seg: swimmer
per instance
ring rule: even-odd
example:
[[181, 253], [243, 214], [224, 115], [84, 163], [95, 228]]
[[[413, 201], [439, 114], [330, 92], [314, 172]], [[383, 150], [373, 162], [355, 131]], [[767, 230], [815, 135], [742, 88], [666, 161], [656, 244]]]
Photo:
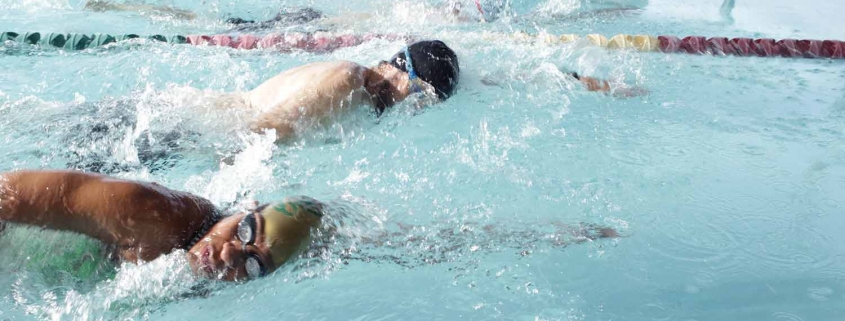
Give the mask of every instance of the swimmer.
[[317, 62], [287, 70], [263, 83], [251, 91], [238, 95], [242, 103], [234, 105], [230, 104], [225, 108], [242, 108], [256, 115], [249, 126], [256, 132], [274, 128], [279, 141], [291, 140], [300, 134], [301, 128], [311, 124], [324, 124], [363, 106], [370, 106], [376, 115], [380, 115], [389, 108], [413, 95], [419, 96], [421, 105], [446, 100], [454, 94], [458, 83], [460, 70], [458, 58], [454, 51], [440, 40], [415, 42], [403, 48], [387, 61], [383, 61], [372, 67], [367, 67], [348, 61]]
[[[369, 67], [346, 61], [319, 62], [308, 64], [285, 71], [247, 92], [213, 93], [210, 100], [202, 99], [182, 110], [187, 115], [234, 115], [232, 124], [227, 122], [222, 126], [235, 131], [251, 130], [260, 134], [272, 131], [279, 143], [293, 142], [325, 127], [329, 127], [354, 110], [380, 115], [396, 104], [410, 98], [409, 105], [417, 108], [448, 99], [456, 92], [460, 71], [457, 54], [442, 41], [419, 41], [401, 49], [390, 59]], [[123, 140], [129, 130], [136, 129], [135, 100], [129, 100], [75, 107], [72, 114], [60, 114], [58, 118], [75, 117], [80, 110], [88, 110], [89, 117], [80, 118], [76, 126], [55, 132], [64, 133], [59, 139], [67, 145], [67, 167], [107, 174], [125, 171], [140, 165], [153, 172], [172, 167], [180, 157], [180, 151], [197, 145], [198, 132], [180, 127], [163, 131], [146, 131], [134, 141], [139, 163], [127, 163], [114, 156], [112, 145]], [[572, 73], [589, 91], [607, 92], [613, 90], [608, 82]], [[178, 96], [187, 98], [204, 95], [200, 90], [188, 88], [187, 92]], [[494, 85], [505, 77], [482, 79], [483, 84]]]
[[[420, 41], [409, 45], [395, 54], [389, 61], [383, 61], [373, 67], [365, 67], [354, 62], [342, 61], [313, 63], [288, 70], [266, 81], [253, 90], [244, 94], [242, 108], [257, 112], [257, 117], [251, 122], [251, 130], [258, 132], [274, 128], [278, 141], [288, 141], [301, 134], [303, 124], [319, 124], [335, 119], [360, 106], [371, 106], [376, 114], [380, 115], [392, 106], [413, 95], [419, 95], [419, 104], [424, 105], [448, 99], [455, 93], [460, 71], [457, 55], [444, 42], [436, 41]], [[613, 89], [607, 81], [571, 73], [588, 91], [609, 92]]]
[[[313, 231], [320, 227], [326, 207], [320, 201], [304, 196], [290, 197], [233, 214], [225, 214], [208, 200], [192, 194], [167, 188], [159, 184], [119, 179], [101, 175], [76, 171], [41, 170], [37, 171], [22, 170], [0, 174], [0, 228], [4, 228], [6, 222], [79, 233], [98, 240], [112, 247], [116, 258], [129, 262], [150, 261], [177, 250], [185, 250], [191, 270], [197, 277], [230, 281], [245, 281], [263, 277], [296, 259], [311, 243]], [[567, 233], [575, 237], [575, 242], [620, 237], [614, 229], [587, 224], [572, 228], [566, 225]], [[490, 225], [480, 230], [498, 239], [519, 238], [521, 245], [537, 242], [537, 233], [521, 234], [502, 234]], [[383, 240], [363, 240], [373, 246], [388, 245]], [[460, 237], [447, 228], [443, 233], [450, 238]], [[567, 246], [565, 242], [552, 238], [553, 246]], [[401, 226], [405, 232], [410, 228]]]
[[320, 225], [323, 205], [319, 201], [306, 197], [289, 197], [279, 201], [259, 206], [254, 210], [226, 216], [209, 201], [188, 193], [172, 190], [155, 183], [136, 182], [76, 171], [18, 171], [0, 174], [0, 224], [4, 221], [84, 234], [114, 247], [116, 257], [128, 262], [149, 261], [178, 249], [186, 250], [191, 269], [198, 276], [229, 281], [255, 279], [271, 273], [293, 258], [308, 244], [312, 229]]

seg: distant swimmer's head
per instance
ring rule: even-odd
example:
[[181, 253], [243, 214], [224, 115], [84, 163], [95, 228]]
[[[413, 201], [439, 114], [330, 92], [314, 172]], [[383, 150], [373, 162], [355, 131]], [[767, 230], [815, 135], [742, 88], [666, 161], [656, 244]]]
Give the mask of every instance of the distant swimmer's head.
[[464, 20], [487, 22], [492, 22], [498, 20], [508, 6], [508, 0], [451, 0], [449, 3], [449, 9], [452, 15], [459, 19]]
[[389, 62], [393, 66], [406, 73], [412, 78], [417, 77], [424, 82], [430, 85], [434, 90], [438, 98], [442, 100], [448, 99], [454, 92], [457, 86], [460, 70], [458, 59], [454, 51], [441, 41], [436, 40], [414, 42], [404, 48], [393, 56]]
[[304, 248], [309, 244], [311, 229], [319, 226], [323, 213], [323, 204], [311, 198], [299, 196], [300, 197], [288, 197], [281, 201], [264, 205], [248, 213], [241, 213], [227, 217], [214, 225], [204, 237], [189, 249], [189, 258], [192, 268], [197, 274], [207, 278], [231, 281], [260, 278], [274, 271], [291, 260]]

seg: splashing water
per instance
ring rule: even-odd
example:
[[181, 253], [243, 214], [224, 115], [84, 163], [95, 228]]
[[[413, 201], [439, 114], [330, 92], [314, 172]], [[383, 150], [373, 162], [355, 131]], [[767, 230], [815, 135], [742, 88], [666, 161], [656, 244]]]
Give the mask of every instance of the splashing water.
[[[559, 45], [513, 39], [513, 31], [553, 35], [577, 33], [833, 38], [845, 39], [834, 18], [822, 27], [802, 17], [841, 11], [841, 4], [742, 1], [732, 10], [733, 24], [726, 26], [719, 13], [723, 1], [510, 1], [512, 18], [485, 24], [454, 22], [442, 16], [441, 2], [378, 1], [287, 1], [292, 6], [313, 6], [331, 16], [365, 12], [371, 19], [347, 19], [329, 31], [411, 34], [444, 40], [459, 56], [463, 73], [456, 96], [420, 111], [411, 100], [376, 118], [366, 110], [310, 132], [291, 144], [274, 144], [275, 132], [249, 132], [250, 113], [237, 108], [239, 95], [284, 70], [310, 62], [344, 59], [371, 66], [401, 50], [403, 42], [382, 39], [324, 54], [171, 45], [147, 41], [73, 52], [4, 44], [0, 47], [0, 148], [3, 171], [21, 168], [74, 168], [149, 181], [200, 195], [231, 212], [291, 195], [308, 195], [327, 202], [327, 217], [309, 249], [295, 261], [260, 281], [228, 285], [193, 278], [182, 250], [142, 264], [112, 263], [109, 248], [82, 236], [10, 225], [0, 232], [0, 319], [20, 320], [353, 319], [419, 319], [650, 320], [659, 319], [832, 320], [845, 313], [845, 254], [840, 231], [845, 182], [843, 66], [833, 61], [668, 55], [602, 50], [583, 41]], [[278, 2], [144, 2], [195, 11], [199, 17], [191, 22], [124, 12], [95, 13], [82, 10], [83, 2], [0, 1], [0, 29], [18, 31], [161, 34], [220, 33], [232, 28], [221, 21], [232, 16], [267, 20], [279, 11]], [[587, 92], [568, 74], [573, 71], [650, 91], [645, 97], [623, 99]], [[604, 226], [615, 228], [623, 237], [599, 240]], [[314, 31], [328, 26], [317, 24], [294, 27]]]

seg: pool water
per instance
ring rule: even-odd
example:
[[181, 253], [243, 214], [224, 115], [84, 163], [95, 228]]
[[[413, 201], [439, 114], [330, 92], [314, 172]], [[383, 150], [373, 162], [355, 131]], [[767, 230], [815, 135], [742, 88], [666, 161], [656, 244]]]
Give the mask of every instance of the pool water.
[[[247, 202], [303, 194], [329, 202], [329, 224], [338, 233], [324, 236], [298, 261], [259, 281], [233, 285], [200, 283], [191, 277], [181, 251], [141, 265], [113, 263], [99, 244], [78, 235], [11, 226], [0, 235], [0, 320], [183, 320], [187, 319], [278, 320], [838, 320], [845, 312], [845, 218], [841, 217], [845, 200], [845, 63], [826, 60], [695, 56], [603, 50], [580, 43], [562, 45], [516, 42], [502, 35], [516, 31], [553, 33], [651, 34], [834, 39], [845, 40], [845, 24], [836, 16], [845, 6], [834, 2], [738, 1], [731, 12], [732, 23], [720, 13], [721, 1], [514, 1], [510, 17], [491, 24], [453, 24], [438, 18], [432, 2], [336, 1], [285, 2], [292, 6], [310, 5], [333, 15], [363, 11], [376, 12], [372, 19], [335, 27], [342, 31], [414, 34], [443, 40], [459, 53], [462, 72], [457, 96], [419, 112], [405, 102], [378, 119], [364, 111], [291, 144], [274, 144], [272, 134], [249, 133], [238, 113], [209, 107], [225, 92], [248, 90], [283, 70], [309, 62], [344, 59], [371, 66], [403, 48], [400, 41], [375, 40], [326, 54], [291, 53], [141, 42], [75, 52], [6, 45], [0, 48], [0, 170], [43, 168], [79, 168], [127, 178], [154, 181], [204, 196], [222, 207], [235, 208]], [[82, 10], [82, 1], [0, 1], [0, 30], [18, 31], [161, 34], [215, 33], [227, 30], [223, 17], [270, 18], [280, 6], [276, 1], [150, 1], [197, 12], [197, 20], [185, 21], [125, 12], [94, 13]], [[649, 90], [645, 97], [619, 98], [587, 92], [565, 74], [570, 70]], [[569, 232], [583, 225], [611, 226], [624, 236], [616, 239], [590, 241]], [[592, 15], [591, 10], [616, 6], [640, 6], [640, 10], [618, 15]]]

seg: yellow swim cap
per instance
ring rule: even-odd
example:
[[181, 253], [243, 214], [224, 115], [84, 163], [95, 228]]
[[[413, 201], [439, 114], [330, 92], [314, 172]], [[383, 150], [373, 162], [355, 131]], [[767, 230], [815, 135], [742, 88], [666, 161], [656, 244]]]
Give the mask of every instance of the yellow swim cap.
[[317, 200], [302, 196], [288, 197], [281, 201], [273, 203], [265, 207], [260, 213], [264, 219], [264, 238], [269, 247], [274, 265], [271, 270], [274, 270], [282, 265], [292, 256], [309, 243], [311, 228], [319, 226], [322, 215], [323, 205]]

